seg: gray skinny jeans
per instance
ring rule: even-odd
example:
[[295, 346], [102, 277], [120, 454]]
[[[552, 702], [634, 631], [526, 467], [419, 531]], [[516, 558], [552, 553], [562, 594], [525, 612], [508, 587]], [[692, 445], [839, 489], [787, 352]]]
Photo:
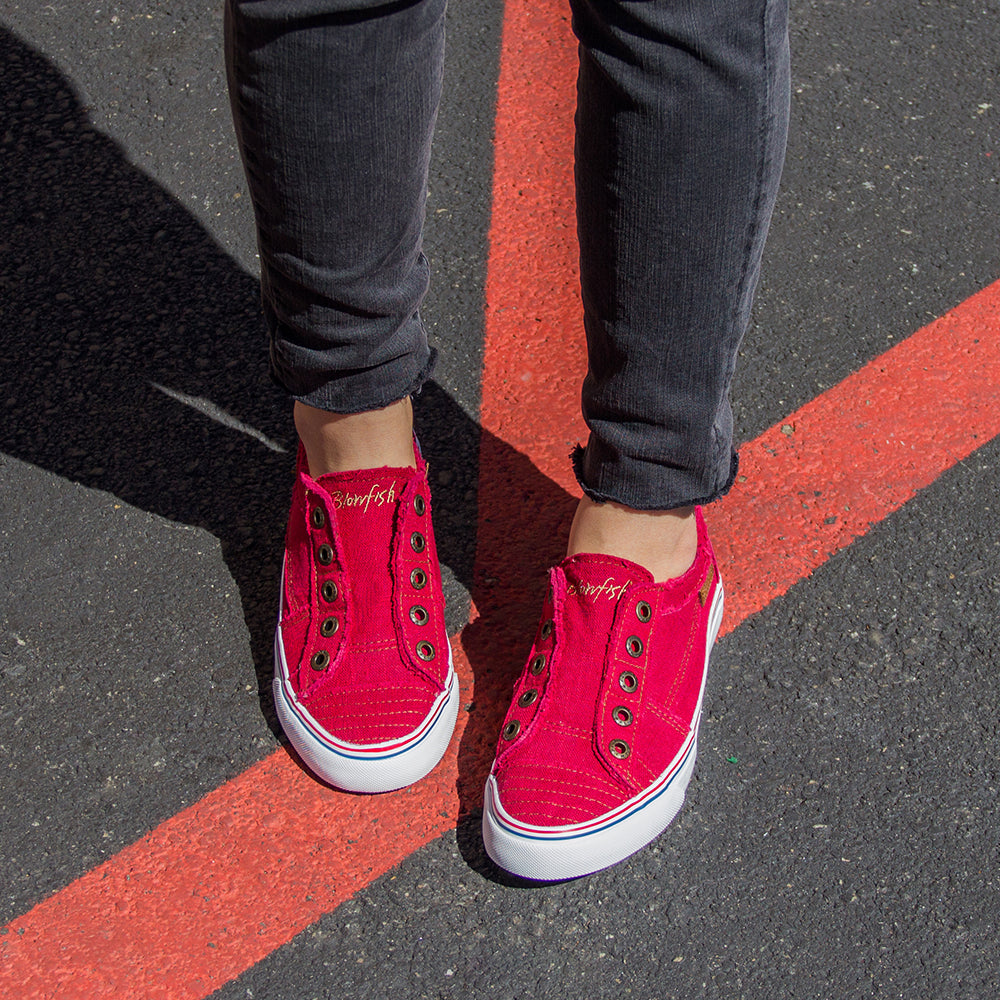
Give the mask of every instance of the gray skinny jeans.
[[[582, 392], [583, 415], [590, 429], [588, 444], [573, 456], [577, 475], [587, 495], [641, 509], [666, 509], [711, 501], [730, 489], [736, 470], [729, 391], [736, 355], [747, 324], [784, 155], [788, 113], [787, 0], [570, 0], [580, 56], [576, 121], [576, 190], [582, 290], [589, 365]], [[434, 362], [418, 312], [429, 278], [421, 241], [431, 139], [442, 81], [445, 0], [226, 0], [226, 53], [234, 120], [257, 220], [264, 308], [274, 377], [296, 399], [333, 412], [358, 412], [386, 405], [419, 389]]]

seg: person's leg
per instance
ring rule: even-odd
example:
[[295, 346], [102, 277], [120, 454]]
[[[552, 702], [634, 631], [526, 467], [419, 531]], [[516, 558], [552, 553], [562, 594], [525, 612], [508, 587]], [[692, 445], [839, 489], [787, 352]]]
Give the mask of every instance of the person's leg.
[[739, 344], [747, 325], [765, 237], [779, 179], [787, 129], [788, 74], [786, 0], [723, 0], [711, 3], [612, 3], [605, 0], [580, 0], [574, 4], [574, 25], [581, 42], [577, 131], [577, 195], [583, 292], [590, 364], [583, 390], [583, 413], [592, 433], [585, 450], [576, 456], [578, 477], [585, 491], [570, 536], [569, 552], [615, 552], [647, 565], [660, 581], [680, 574], [693, 560], [696, 541], [693, 507], [726, 493], [737, 471], [728, 392]]
[[740, 342], [747, 325], [784, 155], [788, 106], [787, 0], [672, 0], [648, 2], [573, 0], [574, 26], [580, 40], [576, 165], [581, 274], [590, 367], [582, 392], [583, 413], [592, 433], [584, 451], [576, 456], [578, 477], [588, 496], [642, 510], [662, 510], [708, 503], [728, 491], [737, 470], [728, 393]]
[[345, 789], [373, 792], [399, 787], [416, 780], [436, 764], [451, 738], [459, 701], [446, 630], [425, 467], [413, 444], [410, 397], [427, 375], [433, 361], [417, 311], [429, 278], [421, 243], [431, 136], [440, 92], [444, 34], [444, 0], [226, 0], [226, 50], [233, 115], [257, 221], [263, 296], [274, 377], [295, 400], [295, 424], [302, 442], [286, 538], [280, 618], [275, 643], [275, 702], [279, 718], [295, 749], [318, 776]]
[[591, 432], [587, 446], [573, 457], [583, 492], [570, 535], [568, 558], [553, 571], [540, 627], [503, 728], [486, 793], [483, 835], [492, 858], [513, 872], [531, 878], [571, 878], [619, 861], [655, 837], [678, 812], [692, 771], [708, 657], [722, 617], [722, 587], [699, 507], [727, 492], [736, 473], [728, 392], [739, 344], [747, 324], [783, 157], [788, 108], [787, 0], [571, 0], [580, 50], [576, 156], [577, 204], [589, 370], [583, 389], [583, 412]]
[[[388, 3], [359, 0], [226, 0], [227, 63], [234, 120], [258, 226], [262, 291], [274, 378], [295, 398], [296, 423], [315, 475], [340, 468], [412, 464], [410, 395], [429, 373], [433, 361], [417, 309], [428, 285], [428, 266], [421, 249], [431, 137], [440, 94], [444, 36], [444, 0]], [[343, 422], [333, 414], [373, 414]]]

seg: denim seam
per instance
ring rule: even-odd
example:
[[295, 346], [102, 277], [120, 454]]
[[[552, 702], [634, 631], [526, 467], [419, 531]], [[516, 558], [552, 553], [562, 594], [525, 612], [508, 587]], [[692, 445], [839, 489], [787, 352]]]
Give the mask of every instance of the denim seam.
[[[749, 305], [746, 300], [754, 256], [753, 252], [764, 226], [762, 214], [766, 180], [773, 144], [769, 139], [773, 132], [775, 115], [773, 107], [774, 93], [773, 69], [774, 60], [769, 30], [769, 22], [774, 0], [765, 0], [761, 13], [762, 69], [765, 85], [761, 101], [758, 134], [759, 157], [757, 162], [756, 193], [750, 216], [744, 249], [742, 270], [738, 284], [731, 317], [733, 328], [738, 325], [741, 311], [747, 310], [747, 324], [749, 321]], [[737, 448], [730, 446], [732, 456], [728, 481], [723, 484], [713, 498], [725, 495], [733, 485], [739, 462]], [[725, 378], [725, 394], [728, 395], [736, 367], [738, 351], [732, 350]], [[718, 429], [713, 427], [714, 450], [713, 463], [718, 468], [722, 443]], [[756, 273], [759, 279], [759, 262]]]
[[[353, 405], [348, 407], [332, 406], [321, 398], [323, 391], [333, 383], [328, 381], [320, 389], [304, 394], [291, 394], [291, 398], [328, 412], [349, 414], [380, 409], [406, 397], [418, 396], [435, 368], [438, 354], [436, 348], [428, 348], [428, 360], [403, 389], [389, 388], [381, 395], [369, 397], [362, 405]], [[287, 392], [288, 390], [272, 370], [272, 378], [275, 384]]]

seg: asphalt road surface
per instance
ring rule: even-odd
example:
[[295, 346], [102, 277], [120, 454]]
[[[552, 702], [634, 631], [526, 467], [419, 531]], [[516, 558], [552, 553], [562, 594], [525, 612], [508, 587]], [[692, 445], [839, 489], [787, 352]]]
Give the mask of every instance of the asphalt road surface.
[[[9, 997], [432, 998], [991, 998], [1000, 992], [998, 734], [1000, 392], [993, 381], [905, 407], [875, 407], [894, 441], [918, 440], [904, 466], [887, 459], [855, 487], [880, 513], [731, 622], [713, 657], [696, 773], [682, 815], [652, 846], [615, 868], [575, 882], [526, 887], [491, 866], [479, 840], [481, 778], [522, 646], [534, 627], [531, 583], [559, 545], [531, 533], [565, 524], [567, 470], [532, 440], [531, 379], [563, 347], [556, 332], [513, 354], [498, 304], [487, 300], [495, 183], [524, 152], [497, 142], [500, 65], [541, 38], [559, 60], [572, 51], [564, 11], [550, 3], [509, 5], [537, 16], [502, 49], [505, 6], [495, 0], [454, 0], [450, 16], [446, 94], [435, 144], [426, 243], [435, 281], [423, 312], [442, 361], [417, 410], [431, 464], [452, 634], [480, 613], [456, 643], [468, 669], [463, 734], [438, 773], [412, 792], [361, 800], [316, 786], [292, 760], [273, 721], [270, 654], [281, 544], [295, 443], [286, 404], [267, 377], [249, 202], [235, 150], [221, 59], [221, 3], [0, 0], [0, 865], [0, 992]], [[953, 386], [999, 354], [1000, 2], [795, 0], [792, 11], [793, 99], [790, 147], [753, 321], [733, 391], [740, 440], [800, 433], [794, 415], [813, 400], [838, 436], [838, 386], [893, 348], [905, 359], [918, 329], [937, 347], [892, 383]], [[746, 509], [736, 491], [718, 525], [738, 580], [808, 547], [796, 521], [752, 542], [737, 530]], [[792, 453], [772, 479], [790, 493], [811, 471]], [[921, 478], [937, 437], [966, 443]], [[932, 361], [965, 336], [975, 362]], [[500, 113], [533, 100], [527, 87], [506, 92]], [[521, 492], [500, 503], [500, 466]]]

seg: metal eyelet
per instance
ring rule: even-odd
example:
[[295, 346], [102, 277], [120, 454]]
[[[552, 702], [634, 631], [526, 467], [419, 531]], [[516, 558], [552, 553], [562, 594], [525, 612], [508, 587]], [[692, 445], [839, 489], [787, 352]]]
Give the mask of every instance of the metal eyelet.
[[634, 693], [638, 687], [638, 680], [635, 674], [629, 671], [624, 671], [620, 674], [619, 681], [620, 687], [627, 693]]
[[426, 625], [429, 620], [429, 615], [426, 609], [419, 605], [414, 605], [409, 612], [410, 619], [415, 625], [422, 626]]
[[520, 731], [521, 723], [517, 720], [512, 720], [503, 727], [502, 736], [505, 741], [510, 741], [516, 738]]
[[338, 589], [334, 581], [329, 580], [324, 582], [321, 588], [321, 595], [324, 601], [330, 603], [336, 600], [338, 595]]
[[540, 653], [530, 660], [529, 670], [532, 675], [537, 676], [541, 673], [545, 666], [546, 658], [544, 654]]
[[643, 623], [647, 623], [650, 620], [652, 612], [651, 606], [646, 601], [640, 601], [636, 607], [636, 615], [639, 621]]
[[538, 699], [538, 691], [535, 689], [527, 689], [519, 696], [517, 704], [522, 707], [527, 707], [533, 704]]
[[324, 511], [321, 507], [317, 507], [312, 510], [311, 517], [311, 523], [315, 528], [320, 529], [324, 527], [326, 523], [326, 516]]
[[328, 566], [332, 563], [334, 555], [333, 550], [330, 545], [324, 544], [319, 547], [317, 554], [317, 558], [319, 563], [324, 566]]
[[326, 669], [330, 662], [330, 656], [328, 652], [324, 650], [319, 650], [311, 656], [310, 665], [314, 670], [321, 671]]
[[638, 636], [632, 635], [626, 641], [626, 649], [629, 655], [635, 658], [641, 657], [643, 650], [643, 644], [641, 640]]
[[419, 494], [415, 496], [413, 503], [414, 509], [418, 516], [423, 516], [426, 509], [426, 504], [424, 498]]
[[419, 590], [424, 588], [428, 582], [427, 575], [421, 568], [416, 568], [411, 572], [410, 581], [413, 588]]
[[610, 753], [616, 758], [620, 760], [627, 759], [630, 755], [631, 749], [628, 743], [620, 738], [610, 741], [609, 748]]
[[320, 626], [320, 634], [324, 637], [329, 637], [334, 635], [339, 629], [339, 622], [337, 618], [333, 616], [330, 616], [323, 620]]
[[426, 546], [426, 541], [423, 535], [419, 532], [412, 532], [410, 540], [411, 548], [418, 554], [423, 552]]
[[552, 634], [554, 630], [554, 621], [550, 619], [543, 623], [540, 634], [543, 640], [548, 639]]
[[435, 650], [432, 644], [426, 641], [419, 641], [416, 646], [416, 654], [423, 661], [428, 662], [434, 659], [435, 655]]
[[633, 720], [633, 714], [626, 706], [616, 706], [612, 711], [612, 717], [616, 724], [623, 727], [631, 726]]

